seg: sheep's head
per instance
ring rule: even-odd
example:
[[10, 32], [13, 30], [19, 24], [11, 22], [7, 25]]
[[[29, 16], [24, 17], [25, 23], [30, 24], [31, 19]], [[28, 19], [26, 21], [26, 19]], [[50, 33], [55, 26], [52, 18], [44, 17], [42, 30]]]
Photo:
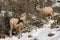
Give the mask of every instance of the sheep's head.
[[22, 12], [20, 19], [22, 20], [26, 19], [26, 12], [24, 12], [23, 14]]

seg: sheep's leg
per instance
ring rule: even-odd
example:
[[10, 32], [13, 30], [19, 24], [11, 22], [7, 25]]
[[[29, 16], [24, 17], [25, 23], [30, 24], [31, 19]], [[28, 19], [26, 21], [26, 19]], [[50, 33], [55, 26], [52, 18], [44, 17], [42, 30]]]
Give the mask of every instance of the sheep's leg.
[[50, 15], [49, 17], [50, 21], [52, 18]]
[[52, 13], [51, 15], [51, 19], [53, 19], [54, 18]]
[[19, 30], [17, 31], [19, 31], [18, 36], [19, 34], [19, 38], [22, 37], [22, 31], [20, 27], [19, 26]]
[[10, 37], [12, 37], [12, 35], [13, 25], [10, 25], [11, 29], [10, 27]]

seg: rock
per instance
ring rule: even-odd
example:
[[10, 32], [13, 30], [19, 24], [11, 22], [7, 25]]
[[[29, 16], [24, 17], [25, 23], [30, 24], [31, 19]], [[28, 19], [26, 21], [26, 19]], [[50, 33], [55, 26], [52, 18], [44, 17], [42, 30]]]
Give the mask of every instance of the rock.
[[28, 34], [28, 38], [31, 38], [32, 37], [31, 33], [29, 36]]
[[34, 40], [37, 40], [35, 37]]
[[49, 33], [48, 36], [51, 37], [55, 35], [56, 34]]

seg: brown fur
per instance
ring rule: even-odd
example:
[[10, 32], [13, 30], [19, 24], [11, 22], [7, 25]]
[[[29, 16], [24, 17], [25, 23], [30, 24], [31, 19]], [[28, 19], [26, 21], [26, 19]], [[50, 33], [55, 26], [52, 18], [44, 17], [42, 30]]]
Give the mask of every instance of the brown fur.
[[25, 26], [26, 22], [26, 13], [25, 12], [21, 14], [21, 18], [20, 19], [24, 21], [22, 23], [21, 21], [18, 25], [17, 23], [19, 19], [15, 18], [12, 18], [10, 21], [10, 37], [12, 37], [12, 32], [13, 28], [18, 29], [19, 33], [18, 33], [20, 38], [21, 35], [22, 37], [22, 28]]

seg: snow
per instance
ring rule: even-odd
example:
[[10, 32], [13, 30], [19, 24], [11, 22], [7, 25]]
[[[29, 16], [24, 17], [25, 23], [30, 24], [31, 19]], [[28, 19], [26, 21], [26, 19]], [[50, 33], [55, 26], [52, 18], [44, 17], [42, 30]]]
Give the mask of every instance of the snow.
[[43, 25], [43, 28], [50, 28], [51, 24], [55, 21], [53, 20], [49, 20], [48, 23]]
[[53, 4], [52, 7], [60, 7], [60, 3], [57, 2]]
[[1, 10], [1, 14], [4, 18], [4, 14], [7, 12], [5, 10]]
[[14, 12], [10, 11], [6, 11], [8, 12], [8, 16], [13, 16], [12, 13]]
[[53, 16], [58, 16], [60, 14], [55, 12], [54, 12]]

